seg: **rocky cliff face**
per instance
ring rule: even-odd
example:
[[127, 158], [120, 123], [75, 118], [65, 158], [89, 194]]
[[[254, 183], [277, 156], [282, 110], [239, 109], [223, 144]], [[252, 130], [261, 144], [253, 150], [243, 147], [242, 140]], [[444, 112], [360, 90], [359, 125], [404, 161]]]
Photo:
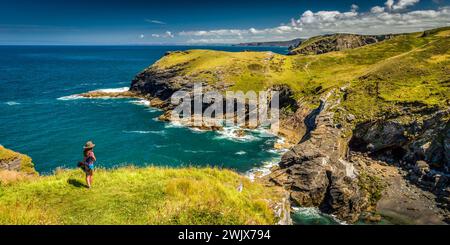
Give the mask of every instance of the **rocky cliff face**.
[[361, 47], [369, 44], [373, 44], [393, 37], [393, 35], [366, 35], [344, 34], [336, 34], [332, 35], [328, 35], [311, 38], [311, 39], [305, 42], [301, 43], [295, 48], [288, 53], [292, 55], [301, 54], [305, 55], [318, 54], [322, 54], [334, 51], [339, 51]]
[[4, 147], [0, 145], [0, 171], [3, 170], [20, 172], [26, 174], [34, 175], [38, 173], [34, 170], [34, 166], [30, 157], [13, 151], [5, 148]]
[[406, 110], [403, 115], [384, 120], [363, 123], [356, 126], [350, 144], [351, 149], [357, 151], [366, 153], [371, 157], [402, 168], [408, 172], [407, 178], [414, 183], [426, 190], [435, 193], [443, 206], [450, 210], [450, 171], [450, 110], [440, 110], [436, 108], [431, 109], [427, 108], [414, 111]]
[[[399, 115], [391, 114], [389, 118], [355, 124], [342, 124], [342, 117], [347, 121], [355, 120], [351, 114], [342, 114], [336, 117], [335, 112], [341, 110], [338, 100], [333, 99], [338, 92], [334, 90], [321, 100], [321, 105], [303, 119], [307, 132], [300, 142], [282, 157], [279, 167], [268, 176], [268, 180], [285, 187], [290, 191], [294, 205], [319, 207], [323, 212], [332, 214], [343, 220], [354, 222], [359, 219], [361, 214], [367, 211], [375, 209], [381, 194], [382, 185], [374, 182], [380, 176], [368, 175], [374, 172], [370, 165], [373, 160], [399, 167], [408, 172], [406, 177], [413, 183], [425, 190], [436, 194], [436, 200], [443, 208], [450, 209], [450, 177], [449, 172], [450, 110], [441, 110], [437, 108], [429, 108], [418, 105], [407, 105]], [[365, 164], [357, 164], [352, 158], [353, 152], [359, 152], [367, 156]], [[353, 131], [349, 138], [348, 129]]]
[[[292, 142], [300, 142], [284, 155], [280, 163], [280, 167], [267, 177], [269, 181], [283, 187], [288, 190], [290, 199], [295, 205], [320, 207], [322, 211], [335, 215], [340, 219], [352, 222], [357, 220], [361, 212], [365, 210], [368, 205], [367, 193], [360, 190], [358, 172], [351, 163], [346, 160], [346, 155], [348, 147], [348, 138], [343, 136], [343, 130], [334, 119], [334, 110], [339, 104], [339, 90], [333, 90], [322, 98], [320, 106], [314, 110], [312, 110], [293, 99], [292, 91], [287, 86], [276, 86], [272, 89], [280, 92], [280, 106], [283, 112], [281, 118], [281, 132], [290, 136]], [[163, 102], [163, 109], [168, 111], [172, 109], [170, 105], [170, 95], [179, 90], [191, 91], [194, 79], [186, 76], [174, 76], [176, 69], [160, 70], [153, 68], [149, 68], [134, 79], [130, 89], [150, 98], [160, 98]], [[211, 87], [208, 89], [220, 89], [217, 87]]]
[[[133, 80], [131, 84], [130, 91], [135, 94], [145, 97], [150, 100], [150, 104], [155, 107], [162, 108], [165, 112], [160, 118], [161, 120], [168, 121], [174, 107], [171, 103], [170, 99], [172, 94], [177, 91], [184, 91], [189, 93], [193, 93], [194, 83], [199, 82], [197, 78], [186, 75], [182, 76], [178, 75], [179, 67], [173, 67], [169, 69], [159, 69], [155, 67], [151, 67], [138, 74]], [[297, 102], [293, 97], [293, 91], [287, 86], [279, 85], [275, 85], [268, 90], [279, 92], [279, 99], [280, 107], [283, 109], [280, 116], [281, 124], [280, 134], [286, 137], [289, 144], [297, 143], [305, 132], [302, 119], [309, 110], [298, 106]], [[209, 84], [200, 81], [202, 85], [203, 92], [212, 91], [217, 91], [221, 92], [225, 91], [229, 86], [222, 84]], [[211, 104], [203, 104], [203, 111]], [[202, 129], [220, 129], [218, 128], [210, 128], [201, 126]], [[247, 116], [250, 113], [246, 107]], [[224, 100], [224, 106], [226, 105]]]
[[[373, 184], [364, 182], [373, 181], [373, 176], [366, 176], [365, 164], [355, 164], [349, 157], [349, 151], [363, 152], [370, 157], [403, 167], [410, 171], [409, 177], [415, 180], [418, 185], [423, 185], [438, 194], [443, 203], [448, 202], [449, 184], [448, 178], [449, 164], [449, 112], [431, 108], [422, 108], [416, 105], [405, 105], [405, 110], [399, 114], [392, 114], [387, 118], [354, 124], [355, 117], [348, 113], [340, 113], [336, 117], [336, 111], [342, 111], [340, 101], [346, 88], [332, 90], [322, 97], [319, 107], [313, 110], [292, 98], [292, 91], [287, 86], [276, 86], [271, 88], [280, 92], [280, 103], [283, 112], [281, 116], [281, 132], [291, 136], [291, 140], [298, 143], [283, 156], [279, 165], [266, 179], [274, 184], [284, 187], [288, 192], [293, 205], [319, 207], [323, 212], [335, 215], [339, 219], [351, 222], [357, 221], [362, 213], [374, 207], [379, 197], [375, 197], [380, 190], [366, 187]], [[148, 98], [157, 106], [169, 112], [173, 109], [170, 103], [170, 96], [176, 91], [182, 90], [192, 92], [195, 78], [178, 75], [178, 68], [162, 69], [151, 67], [134, 78], [130, 89], [135, 93]], [[225, 87], [219, 84], [205, 86], [206, 90], [216, 90], [223, 91]]]
[[340, 219], [353, 222], [359, 218], [359, 214], [368, 206], [368, 200], [365, 194], [360, 189], [358, 183], [358, 172], [350, 162], [346, 161], [347, 145], [347, 140], [342, 136], [343, 131], [334, 121], [334, 115], [332, 107], [336, 105], [334, 100], [329, 98], [334, 96], [335, 91], [331, 91], [326, 97], [321, 99], [321, 105], [304, 119], [305, 124], [308, 128], [306, 133], [301, 141], [283, 156], [278, 169], [272, 172], [268, 177], [269, 180], [279, 185], [285, 186], [291, 193], [291, 199], [296, 206], [319, 207], [323, 212], [336, 215]]

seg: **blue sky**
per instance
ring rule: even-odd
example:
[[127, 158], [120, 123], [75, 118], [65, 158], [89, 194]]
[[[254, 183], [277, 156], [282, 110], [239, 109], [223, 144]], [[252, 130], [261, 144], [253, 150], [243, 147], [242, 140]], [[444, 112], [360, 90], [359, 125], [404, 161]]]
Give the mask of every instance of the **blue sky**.
[[44, 0], [37, 1], [25, 0], [0, 0], [0, 44], [56, 44], [60, 45], [93, 44], [194, 44], [233, 43], [252, 41], [283, 40], [335, 32], [350, 32], [368, 34], [417, 31], [433, 27], [450, 25], [450, 8], [447, 0], [376, 0], [304, 1], [300, 0], [272, 1], [231, 1], [177, 1], [97, 0], [60, 1]]

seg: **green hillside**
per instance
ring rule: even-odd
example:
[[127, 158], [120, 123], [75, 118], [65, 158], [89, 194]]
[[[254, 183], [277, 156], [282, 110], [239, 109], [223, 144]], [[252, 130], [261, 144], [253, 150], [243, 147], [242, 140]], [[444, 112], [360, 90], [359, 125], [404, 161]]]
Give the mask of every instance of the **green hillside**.
[[449, 102], [450, 90], [450, 28], [442, 28], [427, 32], [426, 36], [422, 32], [396, 36], [392, 39], [354, 49], [317, 55], [294, 55], [288, 56], [266, 52], [229, 52], [205, 50], [193, 50], [182, 52], [172, 52], [153, 65], [152, 69], [160, 69], [177, 68], [178, 74], [188, 77], [193, 80], [207, 82], [211, 84], [228, 85], [237, 90], [259, 90], [266, 89], [276, 84], [286, 84], [294, 90], [296, 98], [306, 102], [312, 106], [317, 105], [319, 97], [325, 92], [337, 87], [348, 86], [348, 95], [343, 103], [346, 108], [360, 118], [377, 116], [386, 111], [391, 111], [399, 103], [416, 103], [428, 106], [447, 106]]
[[[0, 185], [0, 224], [275, 224], [277, 219], [272, 208], [275, 203], [281, 200], [280, 194], [274, 189], [265, 187], [258, 183], [251, 182], [245, 177], [228, 170], [188, 168], [179, 169], [159, 168], [134, 168], [130, 167], [113, 170], [97, 170], [94, 177], [94, 185], [92, 189], [85, 189], [82, 170], [59, 171], [53, 175], [33, 178]], [[239, 193], [238, 188], [242, 182], [243, 190]]]

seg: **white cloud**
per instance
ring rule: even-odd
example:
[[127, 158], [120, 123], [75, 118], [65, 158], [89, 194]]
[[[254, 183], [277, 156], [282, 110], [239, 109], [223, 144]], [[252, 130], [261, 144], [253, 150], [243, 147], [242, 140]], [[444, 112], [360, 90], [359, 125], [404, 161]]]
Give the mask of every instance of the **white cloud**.
[[394, 4], [394, 0], [387, 0], [385, 3], [386, 8], [390, 10], [392, 9]]
[[421, 0], [398, 0], [395, 4], [395, 1], [393, 0], [387, 0], [385, 4], [385, 5], [388, 10], [392, 10], [396, 11], [405, 9], [418, 3]]
[[154, 24], [165, 25], [166, 23], [162, 21], [158, 20], [145, 19], [146, 22]]
[[381, 13], [385, 11], [385, 8], [383, 7], [377, 6], [375, 6], [371, 8], [370, 12], [373, 14], [377, 14]]
[[165, 33], [161, 34], [152, 34], [151, 36], [155, 38], [174, 38], [174, 34], [170, 31], [166, 31]]
[[410, 6], [412, 6], [419, 2], [421, 0], [399, 0], [396, 5], [393, 6], [393, 9], [396, 10], [401, 10], [406, 8]]
[[367, 12], [359, 12], [357, 5], [352, 5], [349, 11], [320, 11], [314, 12], [310, 10], [305, 11], [297, 18], [292, 18], [289, 24], [285, 24], [274, 27], [259, 29], [255, 28], [243, 29], [227, 29], [184, 31], [178, 34], [181, 36], [190, 38], [188, 42], [193, 43], [197, 42], [202, 43], [230, 43], [246, 41], [263, 40], [284, 40], [302, 37], [303, 38], [330, 33], [344, 32], [345, 33], [368, 34], [376, 34], [397, 33], [412, 32], [421, 30], [450, 25], [450, 6], [441, 7], [433, 10], [407, 10], [407, 8], [416, 4], [420, 0], [386, 0], [385, 7], [379, 6], [374, 6]]
[[165, 37], [172, 38], [174, 38], [174, 36], [170, 31], [166, 31], [165, 33]]

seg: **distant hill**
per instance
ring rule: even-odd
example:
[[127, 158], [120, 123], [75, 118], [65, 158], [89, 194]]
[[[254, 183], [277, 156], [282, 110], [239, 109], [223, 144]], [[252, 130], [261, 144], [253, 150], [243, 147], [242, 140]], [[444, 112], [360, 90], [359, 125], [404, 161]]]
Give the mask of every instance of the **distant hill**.
[[317, 54], [321, 54], [330, 52], [335, 51], [339, 51], [361, 47], [370, 44], [378, 43], [378, 42], [393, 38], [395, 35], [390, 34], [384, 35], [368, 35], [346, 34], [342, 34], [338, 34], [324, 35], [313, 37], [305, 41], [300, 43], [296, 46], [290, 50], [289, 54], [293, 55], [298, 54], [310, 55]]
[[272, 47], [297, 47], [300, 43], [304, 41], [305, 39], [298, 38], [296, 39], [295, 39], [287, 41], [279, 41], [259, 42], [255, 42], [243, 43], [235, 44], [232, 46], [251, 47], [257, 47], [261, 46]]

